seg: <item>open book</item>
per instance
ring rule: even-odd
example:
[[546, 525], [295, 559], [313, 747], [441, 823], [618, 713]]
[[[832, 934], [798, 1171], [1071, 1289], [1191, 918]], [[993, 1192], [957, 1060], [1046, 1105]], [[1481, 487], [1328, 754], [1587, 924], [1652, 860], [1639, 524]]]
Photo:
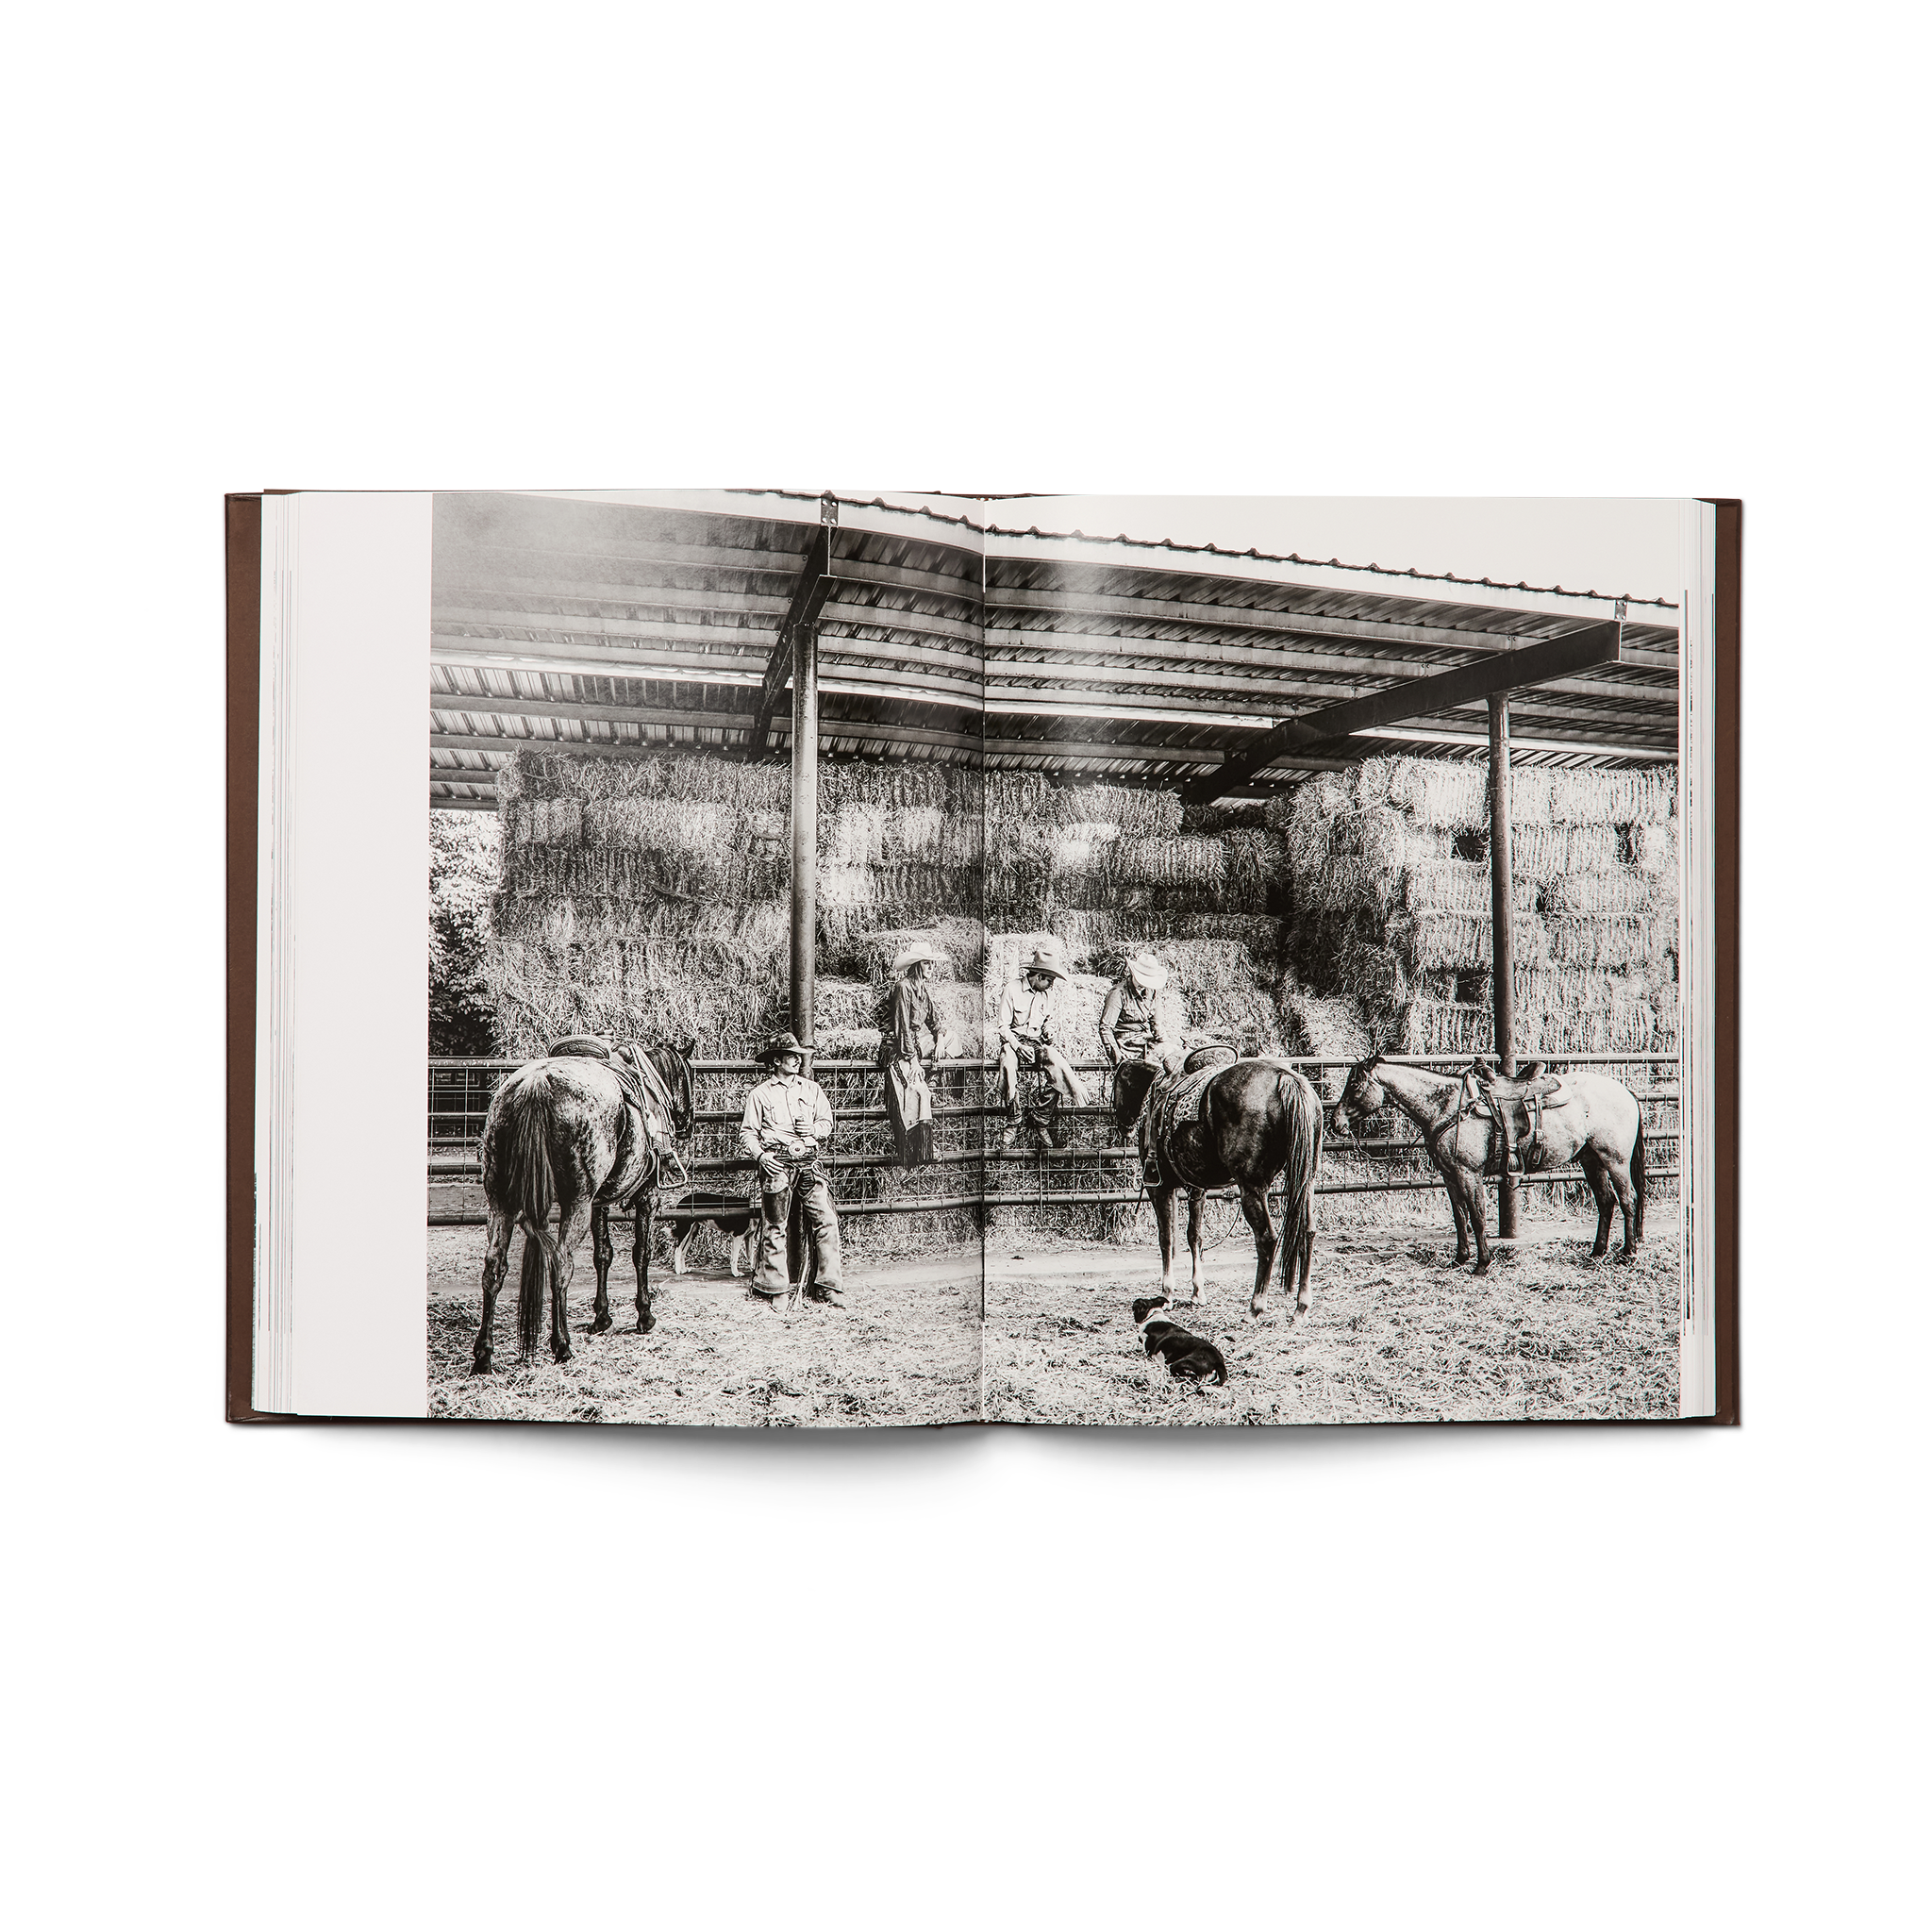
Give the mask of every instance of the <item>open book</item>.
[[843, 1426], [996, 1422], [1169, 1424], [1736, 1416], [1734, 962], [1738, 507], [1699, 501], [1458, 502], [725, 492], [289, 493], [230, 498], [230, 1413]]

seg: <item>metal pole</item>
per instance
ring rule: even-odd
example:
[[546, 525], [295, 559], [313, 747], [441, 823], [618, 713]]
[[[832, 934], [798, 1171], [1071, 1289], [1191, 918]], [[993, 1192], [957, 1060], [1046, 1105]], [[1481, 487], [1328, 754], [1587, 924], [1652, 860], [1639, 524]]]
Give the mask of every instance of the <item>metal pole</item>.
[[818, 722], [818, 632], [815, 621], [800, 625], [793, 635], [791, 781], [791, 985], [792, 1030], [808, 1052], [808, 1069], [814, 1046]]
[[[1490, 788], [1492, 917], [1492, 972], [1495, 1053], [1504, 1074], [1513, 1077], [1516, 1071], [1513, 999], [1512, 867], [1510, 838], [1510, 783], [1507, 691], [1489, 696], [1491, 782]], [[1498, 1232], [1501, 1237], [1514, 1237], [1518, 1230], [1517, 1183], [1506, 1171], [1498, 1185]]]

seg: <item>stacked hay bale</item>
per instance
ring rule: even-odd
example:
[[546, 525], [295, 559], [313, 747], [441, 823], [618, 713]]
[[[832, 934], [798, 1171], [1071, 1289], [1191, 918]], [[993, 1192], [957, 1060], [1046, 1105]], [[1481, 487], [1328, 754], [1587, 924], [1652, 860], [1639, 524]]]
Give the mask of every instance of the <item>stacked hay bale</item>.
[[788, 933], [785, 898], [789, 884], [788, 775], [782, 768], [677, 753], [626, 762], [573, 754], [521, 754], [498, 774], [503, 865], [484, 973], [496, 1002], [501, 1047], [511, 1056], [536, 1054], [558, 1035], [575, 1031], [696, 1039], [703, 1056], [735, 1057], [780, 1020]]
[[[1365, 1031], [1409, 1053], [1457, 1056], [1491, 1050], [1493, 1039], [1487, 765], [1407, 758], [1370, 760], [1353, 774], [1319, 774], [1267, 809], [1287, 842], [1297, 912], [1292, 949], [1298, 996], [1344, 996], [1357, 1004]], [[1524, 1054], [1673, 1051], [1676, 1041], [1675, 773], [1656, 768], [1626, 772], [1513, 772], [1511, 826], [1517, 1050]]]
[[[587, 753], [521, 754], [498, 777], [504, 861], [487, 971], [505, 1052], [528, 1055], [567, 1031], [695, 1037], [701, 1058], [741, 1058], [784, 1020], [789, 997], [790, 770], [685, 751], [619, 761]], [[971, 990], [944, 994], [976, 1044], [983, 930], [979, 923], [980, 797], [978, 774], [925, 764], [826, 766], [820, 772], [818, 1044], [825, 1057], [868, 1057], [875, 1050], [891, 958], [915, 937], [930, 939]]]
[[1058, 941], [1073, 974], [1058, 996], [1065, 1044], [1077, 1058], [1097, 1057], [1100, 1007], [1130, 953], [1146, 948], [1167, 964], [1172, 977], [1160, 1004], [1172, 1033], [1231, 1040], [1256, 1051], [1279, 1045], [1280, 1021], [1275, 1000], [1287, 939], [1287, 843], [1250, 806], [1184, 809], [1175, 792], [1099, 785], [1064, 787], [1033, 773], [995, 773], [985, 780], [986, 1011], [1034, 943], [1048, 935]]

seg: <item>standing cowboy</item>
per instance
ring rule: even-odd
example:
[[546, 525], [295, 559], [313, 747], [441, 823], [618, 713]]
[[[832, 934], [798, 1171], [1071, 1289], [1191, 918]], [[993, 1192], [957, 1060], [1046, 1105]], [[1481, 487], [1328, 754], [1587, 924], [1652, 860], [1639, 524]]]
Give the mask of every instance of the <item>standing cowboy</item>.
[[899, 1160], [907, 1169], [927, 1164], [934, 1159], [932, 1098], [926, 1069], [950, 1047], [957, 1052], [958, 1044], [943, 1030], [928, 979], [941, 956], [922, 938], [902, 951], [892, 963], [894, 975], [888, 1026], [880, 1042], [879, 1064], [885, 1075], [885, 1102]]
[[757, 1165], [760, 1216], [752, 1288], [771, 1307], [791, 1291], [788, 1257], [788, 1224], [795, 1200], [817, 1252], [817, 1276], [810, 1298], [830, 1302], [840, 1288], [841, 1270], [839, 1224], [827, 1184], [818, 1165], [820, 1147], [833, 1136], [833, 1118], [827, 1097], [818, 1084], [804, 1074], [804, 1051], [795, 1037], [788, 1031], [771, 1040], [758, 1058], [772, 1073], [748, 1092], [740, 1130], [741, 1147]]
[[1158, 1001], [1168, 981], [1167, 968], [1151, 953], [1143, 950], [1127, 958], [1124, 974], [1110, 990], [1100, 1017], [1099, 1031], [1103, 1050], [1110, 1065], [1117, 1069], [1124, 1059], [1167, 1065], [1170, 1045]]
[[995, 1022], [999, 1046], [997, 1092], [1008, 1108], [1008, 1122], [1002, 1139], [1009, 1146], [1017, 1140], [1022, 1120], [1019, 1076], [1022, 1070], [1045, 1072], [1055, 1089], [1048, 1118], [1036, 1122], [1057, 1146], [1060, 1133], [1053, 1117], [1064, 1100], [1084, 1107], [1087, 1098], [1082, 1082], [1052, 1036], [1059, 1023], [1054, 1001], [1056, 984], [1068, 978], [1056, 943], [1047, 939], [1035, 946], [1024, 963], [1023, 978], [1009, 982], [999, 996]]

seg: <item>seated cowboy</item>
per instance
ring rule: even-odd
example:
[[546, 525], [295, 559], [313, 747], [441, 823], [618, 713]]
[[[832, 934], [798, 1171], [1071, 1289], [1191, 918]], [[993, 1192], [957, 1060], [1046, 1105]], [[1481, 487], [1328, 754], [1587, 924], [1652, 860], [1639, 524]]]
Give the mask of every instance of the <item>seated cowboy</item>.
[[795, 1202], [817, 1252], [817, 1279], [808, 1292], [815, 1300], [831, 1302], [841, 1287], [841, 1265], [839, 1224], [829, 1189], [818, 1163], [819, 1151], [835, 1130], [831, 1109], [822, 1087], [804, 1074], [805, 1052], [793, 1034], [786, 1031], [769, 1041], [758, 1058], [772, 1072], [748, 1092], [740, 1130], [741, 1148], [757, 1168], [759, 1219], [752, 1291], [773, 1307], [792, 1291], [788, 1255], [788, 1227]]
[[1099, 1034], [1103, 1051], [1111, 1067], [1129, 1059], [1166, 1064], [1171, 1044], [1159, 1008], [1158, 996], [1168, 983], [1168, 969], [1150, 952], [1142, 950], [1126, 959], [1124, 974], [1110, 990], [1100, 1016]]
[[1048, 1115], [1035, 1120], [1055, 1145], [1062, 1144], [1055, 1116], [1063, 1101], [1084, 1107], [1087, 1097], [1083, 1084], [1053, 1036], [1059, 1023], [1054, 996], [1057, 985], [1068, 977], [1057, 942], [1048, 939], [1034, 946], [1025, 961], [1022, 978], [1011, 981], [1001, 991], [994, 1020], [999, 1045], [996, 1092], [1008, 1109], [1008, 1121], [1002, 1139], [1008, 1147], [1017, 1140], [1023, 1117], [1018, 1075], [1023, 1070], [1045, 1073], [1053, 1087]]
[[881, 1041], [878, 1063], [885, 1075], [886, 1108], [899, 1160], [908, 1169], [934, 1160], [932, 1099], [926, 1070], [949, 1050], [957, 1055], [959, 1043], [944, 1030], [930, 987], [930, 975], [941, 956], [922, 938], [907, 947], [893, 961], [894, 983], [891, 997], [889, 1022]]

